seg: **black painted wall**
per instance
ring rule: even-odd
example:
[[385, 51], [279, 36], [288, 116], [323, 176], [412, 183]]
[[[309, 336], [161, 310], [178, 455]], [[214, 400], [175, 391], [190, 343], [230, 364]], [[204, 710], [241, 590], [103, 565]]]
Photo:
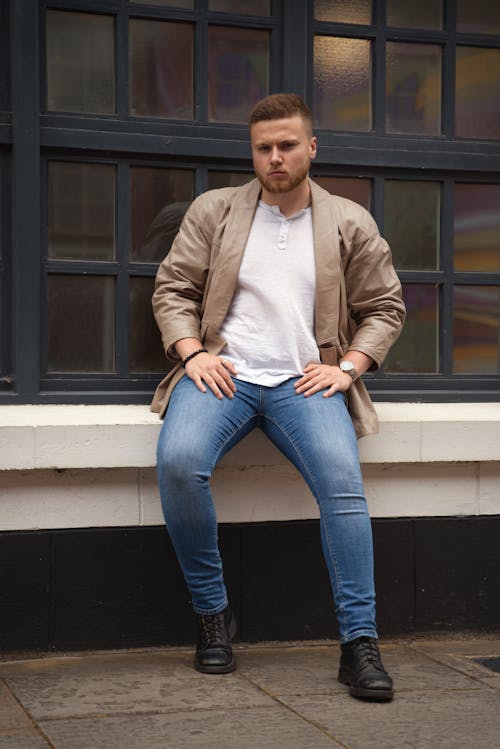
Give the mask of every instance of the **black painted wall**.
[[[166, 531], [161, 527], [28, 532], [7, 532], [0, 534], [0, 647], [2, 651], [95, 649], [192, 643], [196, 634], [188, 596]], [[499, 627], [500, 515], [491, 517], [385, 519], [373, 520], [380, 637], [432, 631], [493, 630]], [[322, 558], [317, 520], [220, 526], [221, 551], [224, 558], [226, 581], [239, 623], [239, 639], [243, 641], [337, 638], [338, 634], [326, 569]]]

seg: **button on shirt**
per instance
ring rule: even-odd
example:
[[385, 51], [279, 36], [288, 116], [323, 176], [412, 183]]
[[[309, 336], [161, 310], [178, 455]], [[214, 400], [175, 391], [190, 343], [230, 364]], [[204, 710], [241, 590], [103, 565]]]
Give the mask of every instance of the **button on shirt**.
[[319, 362], [319, 354], [314, 335], [315, 267], [311, 209], [306, 208], [288, 217], [283, 216], [278, 207], [259, 201], [240, 268], [237, 287], [230, 310], [224, 321], [220, 331], [227, 344], [223, 351], [224, 358], [233, 362], [238, 372], [237, 378], [266, 386], [274, 386], [292, 377], [301, 375], [304, 366], [311, 361]]

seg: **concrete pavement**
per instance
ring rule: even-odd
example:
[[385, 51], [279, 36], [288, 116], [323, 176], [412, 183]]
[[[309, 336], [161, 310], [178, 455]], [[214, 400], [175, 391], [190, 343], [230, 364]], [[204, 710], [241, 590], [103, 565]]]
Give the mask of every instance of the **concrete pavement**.
[[171, 648], [25, 657], [0, 656], [0, 749], [170, 749], [340, 749], [495, 749], [500, 746], [500, 673], [490, 669], [500, 667], [500, 638], [457, 636], [452, 639], [435, 638], [383, 641], [381, 647], [384, 664], [395, 680], [396, 695], [393, 703], [368, 703], [354, 700], [336, 679], [339, 647], [337, 642], [237, 645], [238, 671], [224, 676], [201, 675], [192, 669], [192, 649]]

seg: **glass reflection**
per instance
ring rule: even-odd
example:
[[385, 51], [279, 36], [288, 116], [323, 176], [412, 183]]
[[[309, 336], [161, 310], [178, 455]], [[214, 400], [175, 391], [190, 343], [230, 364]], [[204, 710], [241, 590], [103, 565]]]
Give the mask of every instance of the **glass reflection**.
[[114, 278], [101, 276], [49, 275], [48, 280], [48, 372], [110, 373], [114, 371], [114, 341], [115, 317]]
[[418, 3], [413, 0], [387, 0], [387, 25], [395, 27], [430, 29], [442, 29], [443, 11], [442, 0], [419, 0]]
[[457, 31], [463, 33], [473, 33], [500, 34], [500, 4], [492, 0], [464, 0], [457, 0], [456, 15], [457, 13]]
[[425, 135], [437, 135], [441, 133], [441, 49], [438, 45], [388, 42], [386, 49], [386, 132], [391, 133], [411, 133]]
[[269, 90], [269, 32], [260, 30], [210, 26], [208, 35], [209, 53], [209, 120], [240, 123], [246, 123], [249, 111], [256, 102], [268, 94]]
[[74, 162], [48, 162], [48, 258], [53, 259], [78, 260], [113, 260], [115, 256], [115, 166], [111, 165], [78, 163]]
[[456, 184], [454, 190], [454, 269], [460, 271], [481, 271], [500, 272], [500, 185], [474, 184]]
[[231, 172], [211, 170], [208, 173], [208, 189], [214, 189], [226, 187], [233, 187], [240, 186], [247, 183], [253, 179], [255, 175], [253, 173], [243, 172]]
[[486, 139], [500, 139], [500, 49], [494, 49], [458, 46], [456, 50], [456, 96], [455, 127], [456, 137]]
[[350, 199], [366, 208], [370, 211], [371, 197], [371, 180], [363, 178], [340, 177], [316, 176], [312, 179], [318, 184], [332, 194], [341, 196]]
[[391, 349], [384, 365], [384, 371], [391, 373], [435, 373], [439, 371], [439, 347], [438, 343], [439, 315], [439, 290], [436, 286], [411, 284], [403, 284], [403, 297], [407, 310], [407, 316], [404, 328], [400, 337]]
[[215, 11], [246, 15], [255, 15], [268, 16], [270, 12], [270, 5], [269, 0], [208, 0], [208, 7], [209, 11]]
[[133, 373], [155, 373], [167, 371], [168, 365], [164, 352], [160, 334], [152, 312], [151, 298], [154, 290], [154, 278], [136, 277], [130, 277], [129, 287], [129, 371]]
[[58, 111], [105, 114], [114, 114], [114, 22], [112, 16], [92, 15], [87, 13], [47, 10], [47, 110]]
[[436, 182], [386, 180], [384, 184], [384, 234], [392, 250], [395, 264], [398, 269], [424, 270], [438, 269], [439, 259], [440, 213], [440, 184]]
[[186, 23], [177, 23], [164, 21], [132, 20], [129, 27], [130, 60], [129, 64], [130, 82], [130, 111], [131, 115], [159, 117], [188, 120], [193, 118], [193, 25]]
[[141, 4], [150, 5], [165, 7], [172, 7], [186, 9], [194, 9], [194, 0], [129, 0], [129, 2], [137, 2]]
[[492, 374], [500, 372], [500, 286], [455, 286], [454, 294], [453, 320], [454, 324], [453, 341], [453, 368], [455, 373], [473, 373]]
[[315, 0], [314, 5], [314, 15], [317, 20], [331, 22], [361, 24], [371, 24], [372, 4], [371, 0]]
[[130, 257], [131, 262], [160, 263], [167, 254], [180, 226], [185, 213], [193, 198], [193, 172], [189, 170], [140, 167], [131, 167], [130, 172], [130, 202], [131, 206], [130, 227], [131, 242]]
[[366, 40], [335, 37], [316, 36], [314, 40], [314, 105], [315, 125], [320, 128], [335, 130], [356, 131], [367, 131], [371, 129], [371, 43]]

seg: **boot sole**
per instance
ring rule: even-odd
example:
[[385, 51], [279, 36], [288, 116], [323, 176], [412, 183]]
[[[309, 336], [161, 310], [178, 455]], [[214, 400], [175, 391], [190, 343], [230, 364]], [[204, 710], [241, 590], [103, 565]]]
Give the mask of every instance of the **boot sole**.
[[229, 664], [217, 666], [218, 665], [209, 665], [205, 666], [195, 661], [195, 669], [201, 673], [214, 674], [224, 674], [233, 672], [236, 668], [236, 662], [234, 658]]
[[338, 677], [339, 682], [349, 687], [349, 694], [354, 697], [366, 700], [386, 702], [392, 700], [395, 692], [391, 689], [369, 689], [353, 686], [351, 676], [345, 671], [340, 670]]

